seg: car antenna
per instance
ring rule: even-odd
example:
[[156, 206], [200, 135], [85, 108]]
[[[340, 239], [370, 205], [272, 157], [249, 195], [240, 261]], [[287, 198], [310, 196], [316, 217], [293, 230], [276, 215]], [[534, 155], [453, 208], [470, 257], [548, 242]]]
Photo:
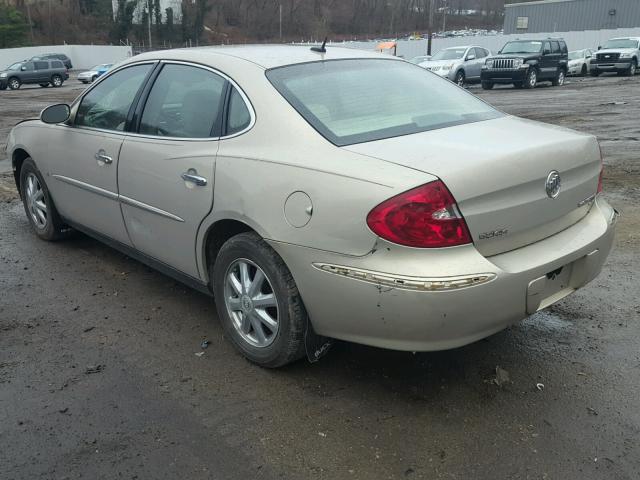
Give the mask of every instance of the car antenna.
[[326, 50], [325, 46], [327, 42], [328, 38], [326, 36], [321, 46], [320, 47], [316, 46], [310, 48], [311, 51], [322, 53], [326, 53]]

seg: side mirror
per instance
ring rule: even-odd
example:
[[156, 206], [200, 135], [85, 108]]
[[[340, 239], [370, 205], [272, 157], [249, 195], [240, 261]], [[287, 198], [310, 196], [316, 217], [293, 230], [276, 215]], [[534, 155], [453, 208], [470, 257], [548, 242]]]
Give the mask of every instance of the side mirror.
[[21, 66], [21, 71], [26, 71], [27, 70], [26, 66]]
[[598, 46], [598, 50], [601, 50], [603, 48], [600, 46]]
[[70, 109], [69, 105], [65, 104], [56, 104], [45, 108], [41, 113], [40, 116], [41, 121], [48, 124], [56, 124], [65, 122], [69, 118], [70, 114]]
[[497, 54], [502, 54], [502, 49], [498, 51]]
[[475, 60], [476, 58], [477, 57], [473, 54], [471, 54], [467, 56], [467, 61]]

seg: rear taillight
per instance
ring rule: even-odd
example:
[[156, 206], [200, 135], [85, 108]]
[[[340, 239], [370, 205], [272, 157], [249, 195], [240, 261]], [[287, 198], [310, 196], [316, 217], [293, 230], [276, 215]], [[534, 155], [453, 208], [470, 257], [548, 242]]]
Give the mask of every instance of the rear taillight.
[[598, 145], [600, 150], [600, 172], [599, 176], [597, 189], [597, 193], [601, 193], [603, 190], [603, 177], [604, 169], [603, 158], [602, 149], [600, 145]]
[[398, 195], [378, 205], [367, 215], [367, 224], [372, 231], [382, 238], [391, 242], [411, 247], [426, 248], [448, 247], [471, 243], [471, 238], [465, 221], [459, 212], [454, 198], [442, 181], [437, 180]]

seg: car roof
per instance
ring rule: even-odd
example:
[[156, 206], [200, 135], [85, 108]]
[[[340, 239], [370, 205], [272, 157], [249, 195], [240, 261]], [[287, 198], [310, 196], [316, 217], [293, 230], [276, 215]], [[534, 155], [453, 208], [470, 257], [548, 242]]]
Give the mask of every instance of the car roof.
[[636, 41], [640, 40], [640, 37], [615, 37], [617, 38], [612, 38], [609, 40], [636, 40]]
[[376, 59], [383, 58], [401, 60], [400, 58], [372, 51], [326, 45], [326, 53], [312, 52], [309, 45], [239, 45], [237, 46], [203, 47], [167, 50], [145, 53], [131, 58], [129, 62], [153, 59], [170, 59], [175, 60], [198, 61], [205, 64], [219, 56], [231, 57], [250, 62], [265, 69], [275, 68], [281, 66], [327, 60], [358, 59]]

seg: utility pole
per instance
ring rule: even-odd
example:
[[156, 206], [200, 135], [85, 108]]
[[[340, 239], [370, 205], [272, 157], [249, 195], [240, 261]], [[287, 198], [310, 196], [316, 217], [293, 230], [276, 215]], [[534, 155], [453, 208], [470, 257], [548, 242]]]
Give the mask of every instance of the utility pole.
[[444, 3], [443, 10], [443, 34], [446, 30], [446, 24], [447, 6], [447, 0], [443, 0], [443, 5]]
[[428, 22], [428, 36], [427, 55], [431, 55], [432, 53], [433, 26], [434, 21], [435, 9], [435, 0], [429, 0], [429, 8], [428, 15], [429, 13]]
[[151, 50], [152, 46], [151, 23], [152, 12], [151, 8], [152, 8], [151, 0], [148, 0], [147, 4], [148, 16], [148, 35], [149, 47]]
[[280, 3], [279, 6], [279, 36], [281, 42], [282, 40], [282, 3]]

